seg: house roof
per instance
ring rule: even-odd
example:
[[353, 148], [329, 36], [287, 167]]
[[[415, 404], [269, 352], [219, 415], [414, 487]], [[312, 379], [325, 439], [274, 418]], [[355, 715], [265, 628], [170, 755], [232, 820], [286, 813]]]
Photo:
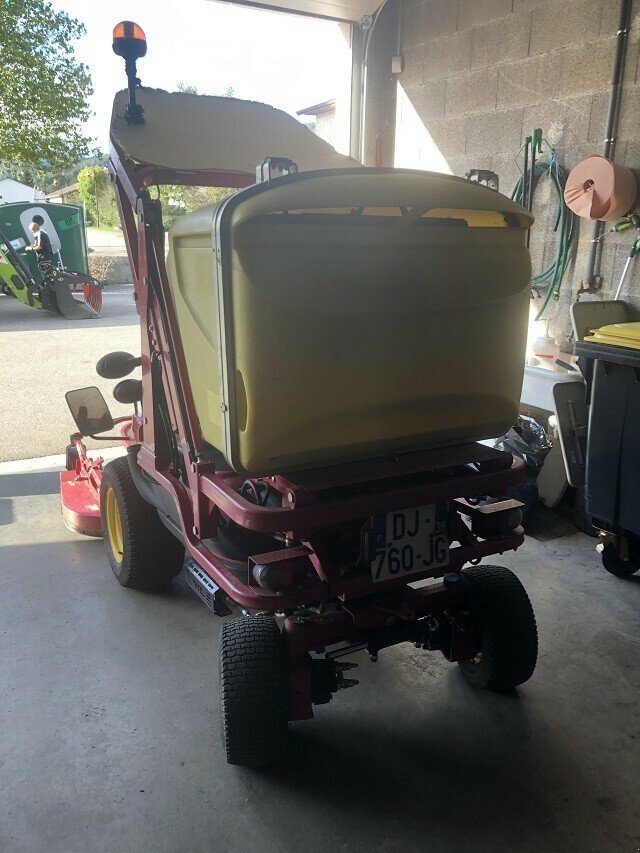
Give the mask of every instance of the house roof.
[[70, 185], [63, 187], [53, 192], [47, 193], [47, 197], [50, 198], [61, 197], [70, 193], [77, 192], [79, 187], [78, 182]]
[[323, 102], [298, 110], [296, 115], [318, 115], [335, 110], [336, 103], [335, 99], [330, 99]]
[[10, 176], [6, 175], [6, 176], [0, 178], [0, 184], [7, 182], [23, 187], [32, 191], [34, 190], [34, 187], [30, 185], [16, 179]]

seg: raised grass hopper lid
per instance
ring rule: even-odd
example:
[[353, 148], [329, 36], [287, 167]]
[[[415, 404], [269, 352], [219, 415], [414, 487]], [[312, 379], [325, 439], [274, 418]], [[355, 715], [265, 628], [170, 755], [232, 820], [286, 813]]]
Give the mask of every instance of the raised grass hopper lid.
[[334, 148], [290, 115], [263, 103], [227, 97], [173, 93], [144, 87], [137, 90], [137, 101], [144, 109], [145, 124], [128, 124], [124, 118], [128, 95], [126, 90], [118, 92], [114, 98], [110, 136], [126, 156], [138, 163], [179, 170], [210, 171], [255, 175], [256, 168], [267, 156], [287, 157], [297, 163], [300, 171], [346, 168], [358, 165], [356, 160], [336, 152]]

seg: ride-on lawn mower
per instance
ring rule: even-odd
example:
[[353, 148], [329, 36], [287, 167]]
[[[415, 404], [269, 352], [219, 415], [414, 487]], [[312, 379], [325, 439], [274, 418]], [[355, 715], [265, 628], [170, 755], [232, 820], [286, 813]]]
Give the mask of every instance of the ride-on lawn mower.
[[[256, 766], [276, 760], [286, 745], [288, 722], [312, 718], [313, 708], [358, 683], [346, 674], [357, 665], [344, 659], [363, 649], [374, 662], [385, 648], [407, 641], [457, 662], [468, 681], [478, 688], [511, 689], [531, 677], [537, 658], [537, 628], [528, 596], [518, 578], [505, 567], [477, 565], [481, 559], [522, 545], [521, 504], [500, 497], [523, 478], [523, 462], [476, 442], [502, 433], [516, 418], [523, 368], [531, 268], [524, 237], [532, 219], [526, 210], [493, 190], [444, 174], [358, 166], [284, 113], [256, 103], [138, 89], [134, 61], [147, 50], [140, 28], [126, 21], [116, 28], [114, 46], [126, 57], [130, 90], [116, 94], [111, 131], [110, 168], [129, 252], [141, 329], [141, 356], [110, 352], [96, 365], [99, 375], [120, 380], [113, 396], [136, 407], [120, 427], [127, 454], [107, 464], [87, 458], [82, 435], [103, 436], [114, 424], [97, 388], [81, 389], [67, 396], [79, 430], [72, 438], [61, 483], [62, 514], [71, 528], [103, 536], [109, 563], [122, 586], [149, 590], [166, 584], [183, 570], [188, 583], [215, 614], [227, 616], [233, 603], [245, 613], [222, 624], [220, 651], [220, 694], [223, 738], [229, 763]], [[167, 261], [160, 205], [149, 188], [162, 183], [242, 188], [216, 205], [187, 215], [171, 226]], [[122, 379], [140, 366], [142, 379]]]
[[52, 264], [47, 268], [42, 270], [42, 281], [37, 281], [26, 263], [5, 233], [0, 228], [0, 285], [4, 293], [14, 297], [23, 304], [33, 308], [49, 310], [69, 319], [93, 319], [99, 317], [102, 305], [102, 291], [99, 284], [87, 273], [60, 269]]

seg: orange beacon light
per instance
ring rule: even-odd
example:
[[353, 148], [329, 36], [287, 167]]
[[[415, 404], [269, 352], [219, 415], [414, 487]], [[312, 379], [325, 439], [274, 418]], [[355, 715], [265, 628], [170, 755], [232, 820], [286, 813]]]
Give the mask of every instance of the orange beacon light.
[[130, 124], [145, 124], [143, 107], [136, 102], [136, 88], [141, 85], [137, 75], [136, 60], [145, 56], [147, 51], [147, 45], [145, 33], [139, 25], [131, 21], [122, 21], [116, 25], [113, 31], [113, 41], [112, 46], [115, 53], [125, 59], [125, 68], [128, 80], [128, 91], [129, 97], [125, 112], [125, 120]]
[[142, 28], [136, 23], [129, 21], [122, 21], [115, 26], [113, 32], [113, 49], [116, 54], [122, 57], [126, 60], [140, 58], [146, 55], [147, 49], [146, 37]]

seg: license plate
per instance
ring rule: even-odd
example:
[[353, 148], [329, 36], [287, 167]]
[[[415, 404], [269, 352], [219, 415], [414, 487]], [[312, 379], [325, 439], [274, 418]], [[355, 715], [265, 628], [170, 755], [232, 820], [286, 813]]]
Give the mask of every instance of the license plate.
[[447, 509], [446, 502], [373, 516], [372, 527], [374, 554], [371, 564], [371, 573], [373, 582], [381, 582], [402, 577], [408, 577], [433, 568], [449, 565], [449, 548], [446, 519]]

